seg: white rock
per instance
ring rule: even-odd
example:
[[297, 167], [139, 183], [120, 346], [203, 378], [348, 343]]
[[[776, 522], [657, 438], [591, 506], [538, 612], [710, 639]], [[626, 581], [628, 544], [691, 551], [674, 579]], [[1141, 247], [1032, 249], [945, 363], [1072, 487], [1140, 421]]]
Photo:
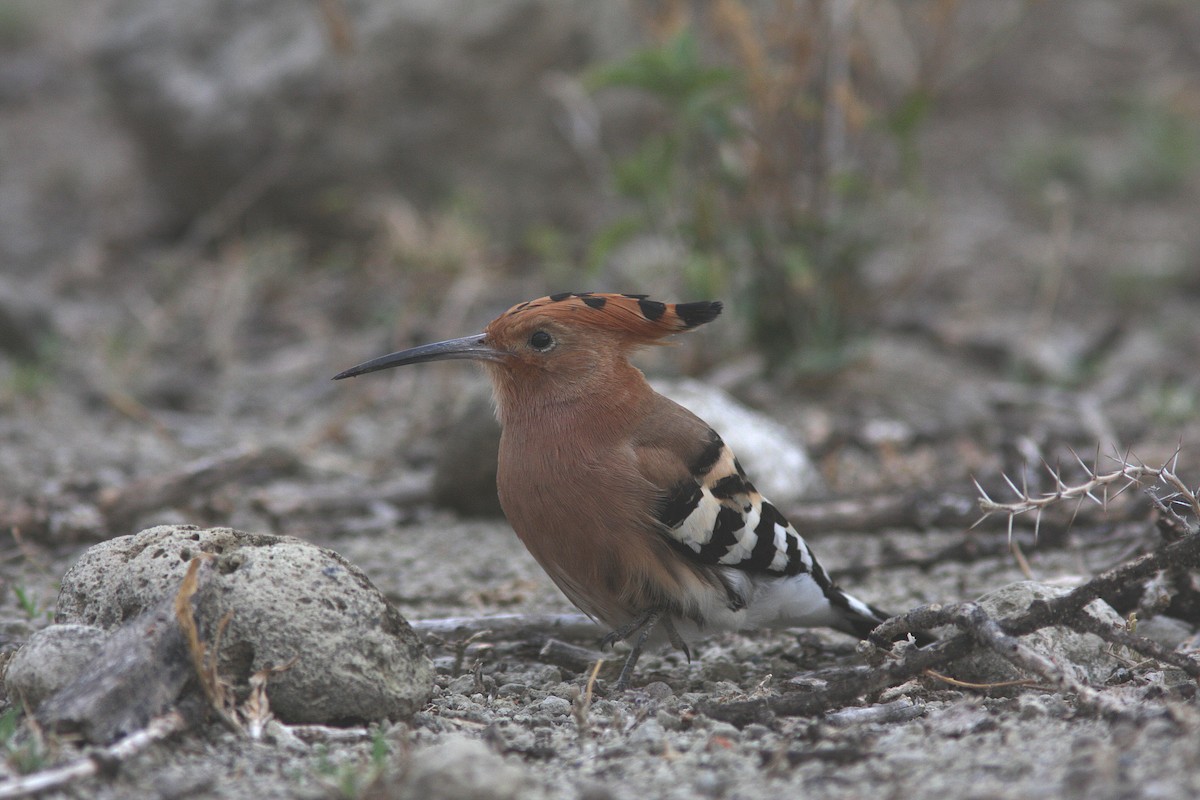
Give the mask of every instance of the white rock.
[[803, 445], [791, 431], [774, 420], [741, 404], [726, 392], [693, 379], [678, 380], [652, 380], [651, 384], [655, 390], [687, 408], [714, 428], [733, 451], [757, 489], [777, 506], [786, 507], [819, 492], [822, 487], [821, 477]]

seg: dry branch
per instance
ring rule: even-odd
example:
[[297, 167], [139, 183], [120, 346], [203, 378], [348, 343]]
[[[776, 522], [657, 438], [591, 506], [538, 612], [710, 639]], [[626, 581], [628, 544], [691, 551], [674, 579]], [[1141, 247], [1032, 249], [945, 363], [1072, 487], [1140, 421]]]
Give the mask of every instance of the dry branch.
[[301, 463], [295, 454], [286, 449], [247, 447], [190, 462], [176, 472], [142, 479], [119, 489], [111, 489], [101, 494], [99, 506], [108, 528], [112, 532], [126, 531], [142, 515], [162, 508], [188, 504], [197, 498], [207, 496], [222, 486], [232, 483], [249, 483], [264, 477], [272, 478], [298, 471]]
[[444, 640], [462, 639], [487, 631], [491, 638], [503, 640], [527, 640], [542, 637], [597, 641], [605, 632], [584, 614], [501, 614], [481, 617], [455, 617], [412, 621], [411, 625], [415, 631], [426, 637], [435, 636]]
[[[1165, 569], [1193, 569], [1200, 565], [1200, 536], [1190, 536], [1104, 572], [1058, 598], [1035, 601], [1025, 611], [994, 621], [973, 604], [924, 606], [884, 622], [871, 636], [879, 647], [890, 647], [890, 640], [905, 634], [953, 623], [963, 631], [927, 647], [902, 649], [898, 656], [877, 666], [857, 666], [824, 671], [815, 675], [816, 690], [747, 701], [703, 704], [700, 708], [706, 715], [740, 725], [770, 720], [774, 716], [797, 716], [817, 714], [852, 703], [856, 698], [905, 682], [929, 669], [954, 661], [981, 647], [989, 648], [1024, 670], [1031, 671], [1063, 691], [1074, 692], [1083, 706], [1106, 717], [1155, 712], [1151, 709], [1129, 709], [1069, 677], [1059, 665], [1019, 643], [1018, 637], [1055, 624], [1094, 633], [1098, 623], [1083, 609], [1094, 600], [1140, 583]], [[1163, 651], [1137, 635], [1117, 636], [1121, 644], [1154, 659]], [[1182, 666], [1181, 656], [1173, 655], [1164, 661], [1196, 675], [1196, 665]]]
[[1168, 664], [1181, 670], [1200, 682], [1200, 662], [1183, 653], [1171, 650], [1153, 640], [1112, 625], [1088, 614], [1079, 614], [1072, 620], [1071, 627], [1077, 631], [1091, 633], [1113, 644], [1121, 646], [1164, 664]]
[[953, 616], [956, 625], [975, 638], [980, 645], [1002, 656], [1020, 669], [1039, 676], [1058, 692], [1075, 694], [1079, 703], [1084, 707], [1102, 715], [1113, 717], [1123, 714], [1126, 709], [1114, 699], [1079, 681], [1054, 660], [1024, 645], [1017, 636], [1009, 635], [997, 621], [989, 617], [981, 607], [973, 603], [964, 603], [956, 607]]
[[61, 789], [86, 778], [112, 770], [114, 766], [125, 762], [156, 742], [160, 741], [185, 728], [187, 723], [178, 711], [172, 711], [150, 721], [146, 727], [90, 754], [69, 764], [15, 778], [0, 784], [0, 800], [26, 797], [55, 789]]
[[1145, 488], [1156, 483], [1168, 488], [1172, 493], [1168, 498], [1159, 498], [1160, 504], [1171, 503], [1187, 507], [1195, 519], [1200, 520], [1200, 488], [1192, 490], [1178, 476], [1176, 470], [1180, 451], [1176, 450], [1171, 459], [1161, 467], [1153, 468], [1141, 462], [1131, 461], [1128, 455], [1111, 457], [1118, 465], [1117, 469], [1101, 473], [1096, 462], [1089, 465], [1076, 455], [1076, 459], [1088, 477], [1080, 483], [1069, 484], [1064, 481], [1061, 470], [1044, 463], [1044, 468], [1054, 484], [1054, 490], [1036, 495], [1030, 493], [1027, 486], [1018, 487], [1008, 476], [1002, 476], [1017, 499], [1010, 502], [999, 502], [992, 499], [979, 483], [975, 482], [979, 495], [978, 503], [982, 516], [980, 522], [992, 515], [999, 514], [1007, 516], [1010, 539], [1014, 517], [1031, 511], [1035, 513], [1035, 534], [1039, 527], [1041, 516], [1046, 509], [1065, 502], [1081, 503], [1090, 501], [1106, 509], [1110, 501], [1135, 485]]

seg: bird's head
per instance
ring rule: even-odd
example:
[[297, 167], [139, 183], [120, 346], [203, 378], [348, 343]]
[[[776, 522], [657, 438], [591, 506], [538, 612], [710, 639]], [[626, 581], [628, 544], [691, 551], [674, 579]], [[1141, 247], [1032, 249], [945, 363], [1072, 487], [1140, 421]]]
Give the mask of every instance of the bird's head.
[[516, 305], [488, 324], [482, 333], [411, 348], [364, 362], [333, 377], [337, 380], [397, 366], [440, 360], [467, 359], [482, 361], [491, 373], [502, 417], [507, 408], [570, 400], [604, 391], [621, 369], [629, 369], [627, 355], [638, 346], [660, 343], [667, 335], [692, 329], [717, 317], [723, 308], [719, 300], [672, 304], [647, 299], [644, 295], [563, 292]]

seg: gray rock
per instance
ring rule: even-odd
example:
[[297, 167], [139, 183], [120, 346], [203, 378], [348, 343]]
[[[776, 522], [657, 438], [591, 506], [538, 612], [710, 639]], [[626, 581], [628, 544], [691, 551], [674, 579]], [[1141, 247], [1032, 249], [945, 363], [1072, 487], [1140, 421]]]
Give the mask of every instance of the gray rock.
[[548, 696], [542, 700], [537, 705], [539, 710], [551, 716], [564, 716], [570, 714], [572, 709], [571, 703], [567, 700], [563, 698], [555, 696]]
[[419, 797], [425, 800], [509, 800], [544, 797], [544, 793], [526, 771], [508, 762], [480, 742], [460, 735], [452, 735], [439, 744], [416, 751], [413, 756], [408, 776], [406, 797]]
[[58, 603], [58, 620], [112, 628], [175, 595], [191, 558], [206, 553], [214, 557], [212, 573], [205, 573], [194, 601], [197, 622], [206, 641], [212, 642], [220, 619], [229, 611], [234, 612], [221, 640], [221, 669], [243, 685], [251, 673], [299, 658], [290, 669], [272, 677], [267, 690], [272, 709], [283, 721], [293, 723], [343, 723], [408, 716], [422, 707], [432, 692], [433, 670], [420, 642], [407, 623], [361, 571], [334, 553], [294, 538], [246, 533], [227, 528], [202, 530], [191, 526], [159, 526], [132, 536], [118, 537], [90, 548], [63, 578]]
[[[1049, 657], [1080, 681], [1100, 686], [1120, 663], [1108, 653], [1104, 641], [1095, 635], [1080, 633], [1063, 627], [1047, 627], [1020, 638], [1022, 643], [1041, 654]], [[1023, 612], [1036, 600], [1048, 600], [1065, 594], [1070, 590], [1029, 581], [1010, 584], [983, 596], [977, 601], [994, 620]], [[1016, 669], [1012, 664], [995, 653], [982, 652], [953, 663], [950, 673], [960, 680], [981, 683], [1003, 682], [1029, 677]], [[1120, 625], [1123, 619], [1113, 608], [1099, 599], [1086, 606], [1087, 612], [1104, 621]]]
[[663, 727], [656, 719], [648, 719], [628, 733], [627, 741], [631, 744], [641, 746], [651, 752], [657, 752], [662, 751], [666, 737], [666, 733]]
[[1136, 633], [1146, 637], [1167, 648], [1173, 650], [1191, 638], [1195, 633], [1192, 626], [1181, 620], [1161, 615], [1141, 620], [1137, 623]]
[[498, 499], [497, 482], [497, 462], [501, 429], [495, 417], [489, 388], [483, 383], [468, 391], [439, 438], [432, 491], [435, 504], [468, 517], [501, 517], [503, 513]]
[[4, 677], [5, 687], [9, 697], [28, 708], [37, 708], [44, 699], [76, 679], [88, 666], [101, 650], [108, 635], [104, 630], [93, 626], [76, 624], [61, 624], [50, 626], [36, 632], [13, 656], [9, 662]]
[[496, 230], [521, 234], [535, 221], [574, 225], [596, 214], [596, 200], [605, 190], [589, 169], [601, 131], [619, 131], [638, 119], [633, 105], [618, 96], [591, 101], [568, 77], [591, 62], [610, 59], [636, 42], [636, 22], [623, 5], [574, 0], [347, 0], [328, 6], [279, 0], [190, 0], [181, 4], [148, 0], [120, 0], [113, 5], [96, 63], [111, 102], [141, 148], [151, 173], [181, 221], [206, 210], [256, 176], [267, 187], [256, 208], [297, 223], [329, 222], [331, 198], [359, 198], [376, 194], [400, 194], [423, 208], [461, 197]]
[[35, 361], [41, 353], [44, 345], [54, 337], [56, 333], [50, 309], [50, 301], [25, 285], [19, 289], [6, 281], [0, 279], [0, 352], [27, 362]]
[[174, 608], [174, 597], [163, 598], [156, 608], [120, 626], [107, 637], [99, 651], [77, 678], [48, 697], [36, 710], [38, 722], [44, 729], [77, 734], [90, 743], [108, 743], [122, 735], [143, 729], [149, 721], [173, 706], [196, 708], [189, 700], [198, 699], [198, 692], [183, 694], [184, 687], [194, 681], [195, 669], [187, 644], [187, 639]]

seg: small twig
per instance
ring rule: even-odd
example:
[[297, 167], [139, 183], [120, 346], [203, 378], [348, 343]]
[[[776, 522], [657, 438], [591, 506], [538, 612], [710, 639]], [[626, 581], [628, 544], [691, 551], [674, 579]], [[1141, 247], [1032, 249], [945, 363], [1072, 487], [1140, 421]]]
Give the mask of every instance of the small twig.
[[550, 636], [567, 639], [585, 639], [595, 641], [603, 634], [603, 630], [583, 614], [501, 614], [481, 617], [455, 617], [412, 621], [411, 625], [415, 631], [424, 636], [436, 636], [447, 641], [473, 635], [482, 631], [489, 631], [495, 639], [525, 640], [538, 636]]
[[1127, 648], [1151, 659], [1180, 669], [1196, 680], [1200, 681], [1200, 663], [1186, 654], [1173, 651], [1148, 638], [1114, 626], [1087, 613], [1080, 613], [1070, 621], [1070, 627], [1081, 632], [1091, 633], [1111, 643]]
[[158, 436], [165, 441], [173, 444], [177, 442], [176, 438], [168, 427], [148, 408], [131, 395], [122, 390], [100, 386], [99, 392], [112, 408], [135, 422], [146, 425]]
[[[192, 558], [174, 601], [175, 616], [183, 634], [195, 673], [211, 708], [226, 726], [237, 733], [244, 733], [243, 729], [232, 712], [233, 702], [229, 692], [222, 682], [217, 671], [217, 655], [215, 646], [210, 651], [200, 638], [191, 603], [199, 584], [199, 570], [202, 563], [212, 557], [208, 554]], [[217, 638], [219, 638], [233, 612], [229, 612], [218, 626]]]
[[126, 761], [151, 745], [168, 737], [186, 727], [185, 719], [175, 710], [150, 721], [146, 728], [129, 735], [108, 746], [92, 752], [89, 756], [72, 762], [66, 765], [11, 779], [0, 784], [0, 800], [25, 797], [51, 790], [63, 788], [73, 783], [112, 769], [113, 765]]
[[908, 721], [923, 715], [925, 711], [924, 705], [905, 699], [901, 699], [888, 703], [871, 706], [846, 708], [825, 715], [824, 721], [836, 727], [845, 727], [864, 724], [882, 724]]
[[987, 691], [992, 689], [1007, 688], [1018, 686], [1026, 686], [1037, 685], [1038, 681], [1031, 679], [1018, 679], [998, 682], [980, 683], [970, 682], [957, 679], [932, 669], [926, 669], [924, 674], [934, 679], [956, 687]]
[[471, 645], [479, 640], [492, 634], [491, 629], [484, 629], [475, 632], [466, 638], [456, 642], [454, 646], [455, 657], [451, 671], [453, 675], [461, 675], [467, 651]]
[[371, 738], [371, 731], [366, 727], [348, 728], [339, 728], [316, 724], [308, 724], [286, 725], [278, 723], [289, 732], [308, 744], [323, 743], [327, 744], [342, 743], [352, 743], [366, 741]]
[[597, 659], [586, 683], [584, 691], [572, 701], [572, 715], [575, 719], [579, 734], [585, 734], [590, 730], [589, 713], [594, 695], [595, 682], [605, 659]]
[[1010, 540], [1010, 550], [1017, 563], [1019, 569], [1027, 580], [1035, 580], [1031, 567], [1022, 550], [1019, 544], [1016, 540]]
[[[238, 711], [238, 715], [244, 725], [249, 738], [256, 740], [261, 738], [268, 724], [274, 717], [270, 709], [267, 687], [269, 680], [275, 675], [285, 672], [293, 667], [299, 660], [299, 656], [294, 656], [281, 666], [266, 666], [249, 677], [250, 693]], [[232, 615], [227, 614], [223, 621]]]

